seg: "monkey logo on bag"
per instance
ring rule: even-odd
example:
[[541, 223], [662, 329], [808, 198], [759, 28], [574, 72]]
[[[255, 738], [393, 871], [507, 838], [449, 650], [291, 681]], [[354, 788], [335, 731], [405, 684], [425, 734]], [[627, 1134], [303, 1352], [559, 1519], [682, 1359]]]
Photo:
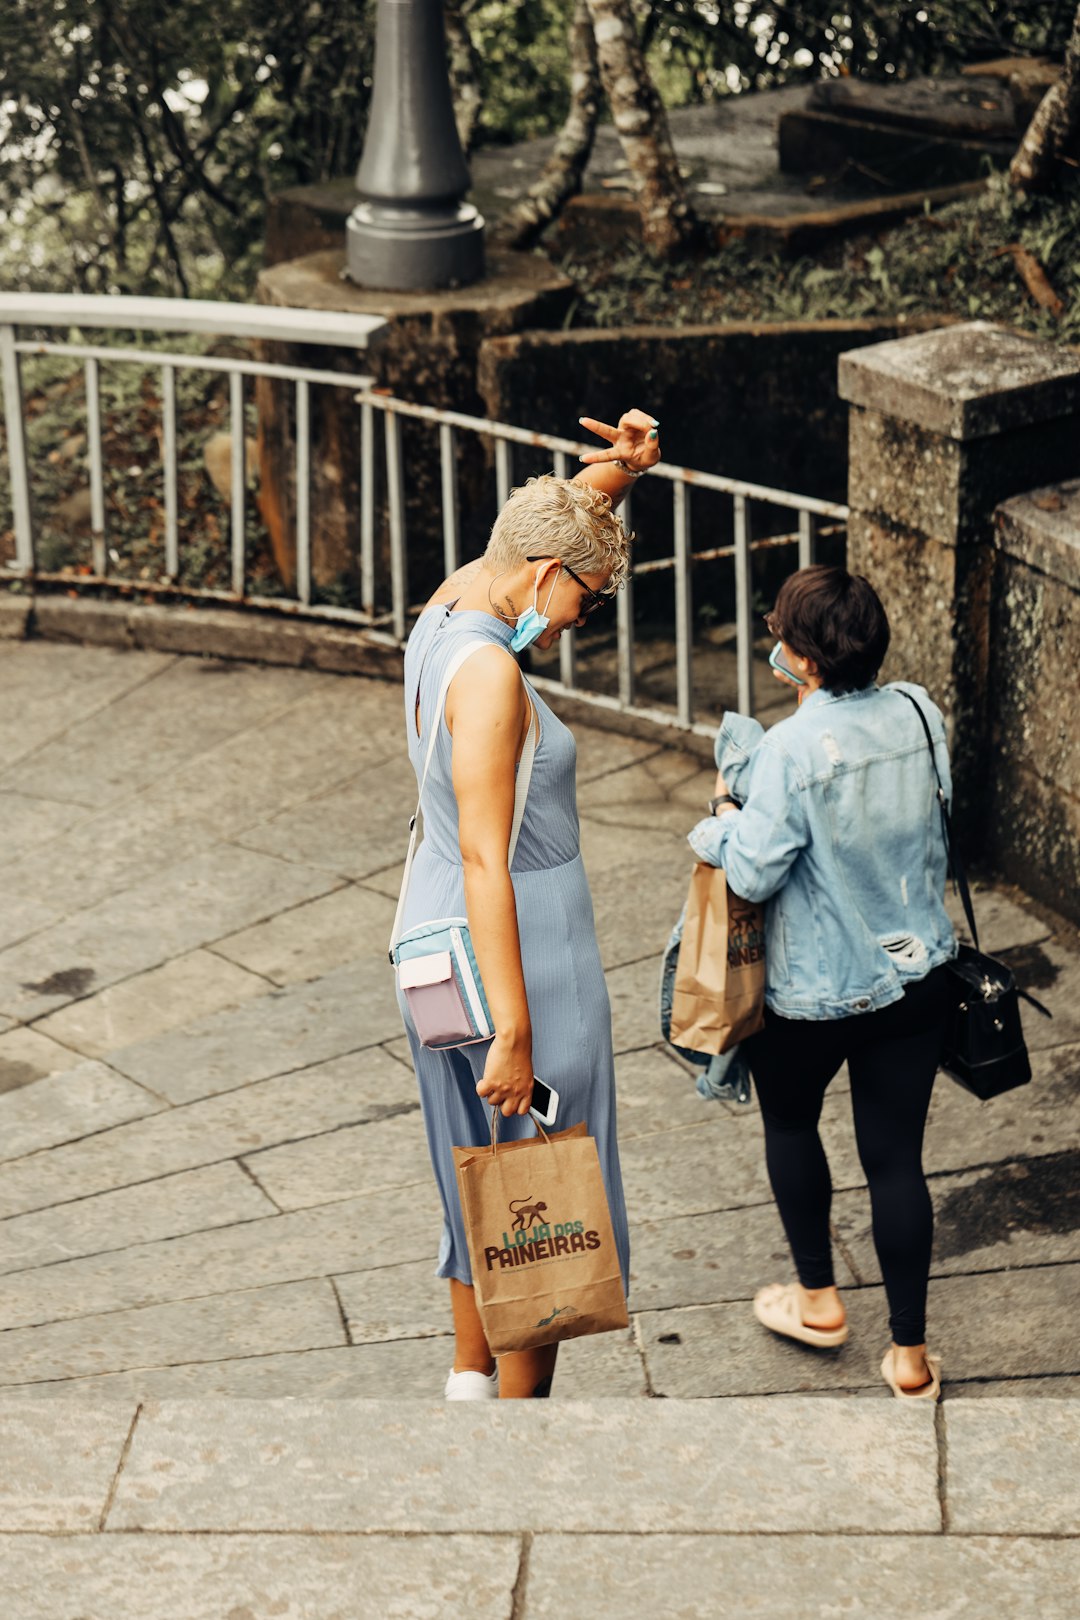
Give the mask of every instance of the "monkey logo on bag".
[[522, 1200], [512, 1200], [509, 1205], [509, 1212], [513, 1219], [512, 1230], [522, 1230], [527, 1227], [531, 1228], [534, 1221], [541, 1222], [541, 1212], [547, 1212], [547, 1203], [540, 1201], [530, 1203], [527, 1198]]
[[484, 1248], [485, 1267], [489, 1272], [497, 1265], [504, 1268], [551, 1260], [600, 1248], [602, 1240], [598, 1231], [586, 1231], [582, 1220], [553, 1223], [544, 1219], [548, 1208], [547, 1203], [528, 1196], [510, 1201], [507, 1207], [512, 1218], [510, 1230], [502, 1232], [502, 1245], [489, 1245]]

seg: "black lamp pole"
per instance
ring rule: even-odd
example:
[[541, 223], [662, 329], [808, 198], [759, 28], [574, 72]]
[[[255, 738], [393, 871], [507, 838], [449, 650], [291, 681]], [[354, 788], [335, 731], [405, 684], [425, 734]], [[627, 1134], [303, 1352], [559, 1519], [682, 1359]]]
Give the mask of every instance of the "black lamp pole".
[[346, 225], [347, 276], [358, 285], [373, 289], [416, 290], [468, 284], [481, 277], [484, 269], [484, 221], [474, 208], [462, 201], [471, 181], [456, 128], [448, 73], [442, 0], [378, 0], [373, 94], [365, 143], [355, 182], [360, 199]]

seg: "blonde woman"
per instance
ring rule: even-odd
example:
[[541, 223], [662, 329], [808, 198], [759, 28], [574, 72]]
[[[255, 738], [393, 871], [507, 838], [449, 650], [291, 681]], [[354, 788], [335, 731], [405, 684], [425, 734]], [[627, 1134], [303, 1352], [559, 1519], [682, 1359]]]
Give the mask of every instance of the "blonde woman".
[[[423, 1048], [401, 1002], [415, 1064], [429, 1150], [443, 1205], [444, 1229], [436, 1273], [450, 1280], [456, 1358], [445, 1391], [448, 1400], [546, 1396], [551, 1388], [557, 1345], [492, 1358], [477, 1312], [452, 1154], [453, 1146], [482, 1145], [490, 1139], [491, 1109], [501, 1110], [500, 1136], [508, 1141], [535, 1133], [528, 1112], [536, 1074], [560, 1095], [556, 1130], [584, 1121], [597, 1143], [625, 1285], [630, 1252], [617, 1146], [610, 1009], [579, 845], [573, 735], [524, 679], [514, 654], [530, 644], [546, 650], [610, 599], [628, 571], [628, 538], [613, 508], [633, 479], [659, 459], [658, 423], [640, 411], [630, 411], [613, 428], [587, 418], [581, 424], [610, 441], [572, 481], [543, 476], [514, 491], [495, 522], [484, 557], [455, 573], [432, 597], [410, 635], [405, 661], [405, 707], [410, 756], [420, 778], [433, 726], [439, 734], [424, 790], [424, 838], [415, 860], [402, 927], [440, 916], [466, 915], [496, 1034], [490, 1042], [448, 1050]], [[534, 715], [539, 735], [522, 825], [512, 862], [508, 861], [518, 760]], [[443, 713], [435, 712], [446, 669], [465, 642], [482, 642], [450, 682]]]

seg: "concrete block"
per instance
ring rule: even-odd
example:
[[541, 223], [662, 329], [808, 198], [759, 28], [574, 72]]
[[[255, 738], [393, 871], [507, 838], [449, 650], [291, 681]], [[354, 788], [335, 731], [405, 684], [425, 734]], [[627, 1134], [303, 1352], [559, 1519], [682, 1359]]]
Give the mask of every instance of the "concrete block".
[[332, 880], [324, 873], [231, 847], [214, 850], [171, 867], [46, 930], [17, 948], [0, 953], [0, 1008], [26, 1020], [41, 1017], [81, 995], [150, 968], [331, 888]]
[[160, 1176], [169, 1176], [274, 1143], [298, 1139], [366, 1119], [378, 1119], [415, 1100], [415, 1080], [411, 1073], [376, 1048], [206, 1099], [118, 1129], [106, 1130], [86, 1141], [76, 1141], [19, 1164], [0, 1165], [0, 1218], [89, 1196]]
[[562, 1620], [571, 1590], [577, 1612], [594, 1620], [652, 1620], [663, 1613], [683, 1620], [715, 1620], [719, 1613], [773, 1620], [841, 1614], [848, 1620], [917, 1620], [946, 1613], [953, 1620], [986, 1620], [990, 1614], [1072, 1620], [1075, 1586], [1080, 1577], [1080, 1550], [1074, 1545], [1031, 1539], [1002, 1540], [917, 1537], [755, 1536], [751, 1543], [721, 1534], [706, 1536], [544, 1535], [534, 1542], [529, 1559], [526, 1614], [529, 1620]]
[[[656, 953], [618, 967], [607, 968], [605, 973], [611, 1006], [614, 1047], [616, 1054], [654, 1046], [659, 1042], [659, 988], [662, 940]], [[644, 941], [644, 949], [650, 949], [655, 941]]]
[[945, 1413], [947, 1456], [946, 1486], [949, 1528], [956, 1533], [1077, 1537], [1080, 1532], [1080, 1407], [1069, 1401], [1031, 1403], [1020, 1398], [948, 1405]]
[[701, 1071], [684, 1064], [669, 1048], [657, 1046], [619, 1055], [615, 1063], [619, 1142], [679, 1128], [710, 1124], [737, 1113], [739, 1106], [700, 1098], [695, 1088], [696, 1077]]
[[27, 1400], [5, 1410], [0, 1430], [0, 1524], [4, 1532], [72, 1532], [97, 1530], [109, 1494], [135, 1412], [133, 1403], [91, 1406], [71, 1405], [61, 1412], [47, 1402]]
[[282, 1073], [305, 1068], [399, 1035], [402, 1027], [391, 971], [385, 958], [369, 956], [312, 982], [270, 992], [254, 1003], [224, 1011], [112, 1054], [112, 1062], [124, 1073], [147, 1084], [174, 1103], [186, 1103]]
[[242, 1161], [280, 1209], [293, 1210], [407, 1186], [426, 1185], [431, 1175], [431, 1164], [418, 1101], [400, 1105], [401, 1116], [338, 1129], [306, 1140], [245, 1155]]
[[30, 1270], [79, 1256], [119, 1250], [135, 1244], [249, 1220], [275, 1213], [275, 1207], [236, 1163], [226, 1162], [97, 1195], [0, 1221], [0, 1273]]
[[216, 943], [215, 953], [281, 985], [318, 978], [366, 954], [385, 962], [396, 906], [388, 897], [355, 885], [348, 885]]
[[971, 1379], [1026, 1378], [1059, 1374], [1080, 1375], [1080, 1365], [1075, 1324], [1080, 1306], [1080, 1265], [1072, 1264], [931, 1280], [928, 1302], [928, 1342], [942, 1354], [944, 1379], [949, 1383]]
[[0, 591], [0, 641], [20, 642], [26, 637], [34, 599], [28, 595], [13, 595], [9, 590]]
[[34, 627], [38, 636], [47, 640], [57, 640], [127, 651], [135, 646], [129, 623], [129, 605], [123, 601], [113, 602], [91, 598], [78, 599], [42, 594], [34, 600]]
[[360, 1611], [397, 1620], [507, 1620], [520, 1561], [518, 1538], [467, 1534], [460, 1537], [357, 1538], [353, 1536], [185, 1537], [112, 1534], [96, 1537], [17, 1536], [0, 1539], [0, 1576], [21, 1620], [88, 1620], [125, 1613], [137, 1592], [139, 1620], [207, 1620], [264, 1620], [355, 1620]]
[[196, 950], [69, 1005], [37, 1023], [36, 1029], [91, 1057], [102, 1057], [111, 1051], [139, 1043], [169, 1030], [268, 993], [265, 979], [223, 959], [218, 947], [214, 951]]
[[[613, 839], [610, 827], [584, 819], [581, 825], [581, 851], [591, 889], [601, 955], [606, 970], [639, 960], [645, 952], [663, 951], [668, 934], [685, 901], [694, 856], [684, 838], [693, 822], [691, 810], [684, 811], [685, 826], [678, 833], [622, 828], [617, 839]], [[648, 873], [648, 883], [627, 882], [628, 872]], [[652, 1040], [659, 1037], [658, 1007]]]
[[342, 1344], [346, 1336], [332, 1288], [326, 1278], [261, 1289], [257, 1288], [140, 1309], [116, 1311], [14, 1331], [0, 1336], [0, 1385], [37, 1384], [55, 1380], [81, 1380], [87, 1376], [132, 1368], [138, 1370], [219, 1359], [313, 1349]]
[[[326, 1406], [306, 1401], [245, 1406], [223, 1402], [166, 1403], [143, 1412], [109, 1520], [111, 1528], [153, 1530], [470, 1530], [480, 1521], [489, 1532], [603, 1529], [608, 1531], [765, 1530], [873, 1530], [933, 1532], [940, 1528], [933, 1414], [883, 1403], [753, 1401], [693, 1407], [651, 1402], [499, 1403], [463, 1409], [441, 1403], [407, 1416], [363, 1403]], [[298, 1474], [307, 1482], [299, 1500], [294, 1484]]]
[[[166, 1105], [147, 1090], [98, 1061], [87, 1061], [0, 1096], [0, 1160], [12, 1160], [104, 1131], [114, 1126], [160, 1112]], [[0, 1195], [0, 1217], [6, 1212]]]
[[839, 393], [849, 403], [912, 422], [930, 431], [961, 440], [998, 434], [1036, 422], [1042, 423], [1080, 412], [1080, 360], [1066, 348], [985, 321], [973, 321], [868, 346], [839, 358]]
[[426, 1260], [336, 1276], [334, 1280], [349, 1329], [350, 1342], [357, 1345], [411, 1339], [445, 1337], [451, 1327], [448, 1283], [435, 1276], [433, 1263]]
[[758, 1120], [717, 1119], [700, 1125], [622, 1141], [620, 1153], [627, 1204], [638, 1221], [653, 1222], [697, 1214], [705, 1216], [716, 1209], [771, 1202]]
[[1080, 587], [1080, 478], [1071, 478], [1047, 488], [1029, 490], [1003, 503], [995, 513], [994, 546], [1002, 555], [1018, 561], [1076, 592]]
[[135, 1245], [116, 1252], [72, 1260], [7, 1277], [0, 1298], [0, 1329], [74, 1318], [334, 1274], [436, 1255], [441, 1227], [441, 1211], [434, 1185], [391, 1190], [376, 1197], [351, 1199], [300, 1212], [249, 1221], [243, 1224]]
[[[1023, 904], [1024, 897], [1018, 890], [1010, 893], [999, 885], [969, 880], [981, 947], [992, 954], [1002, 950], [1045, 940], [1052, 930], [1045, 919]], [[950, 884], [945, 897], [946, 908], [959, 936], [971, 942], [960, 898]]]

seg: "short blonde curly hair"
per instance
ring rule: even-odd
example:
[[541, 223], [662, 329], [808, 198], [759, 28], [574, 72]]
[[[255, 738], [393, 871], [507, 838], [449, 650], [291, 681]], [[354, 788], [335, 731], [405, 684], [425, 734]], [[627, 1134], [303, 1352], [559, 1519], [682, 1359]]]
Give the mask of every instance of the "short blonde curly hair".
[[545, 475], [529, 479], [525, 485], [512, 490], [492, 529], [484, 557], [485, 567], [498, 574], [518, 567], [529, 556], [555, 557], [580, 574], [609, 576], [605, 591], [615, 591], [628, 576], [632, 535], [627, 532], [606, 494], [585, 482]]

